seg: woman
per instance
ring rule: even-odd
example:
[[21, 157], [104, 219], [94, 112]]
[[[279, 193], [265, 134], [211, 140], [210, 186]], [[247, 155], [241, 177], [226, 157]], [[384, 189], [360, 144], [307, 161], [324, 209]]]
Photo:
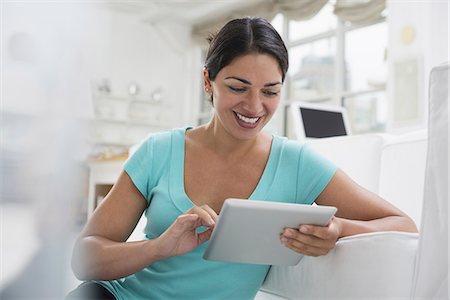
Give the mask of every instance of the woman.
[[[288, 53], [280, 36], [266, 20], [258, 18], [245, 18], [230, 21], [211, 39], [204, 70], [204, 88], [211, 98], [215, 113], [208, 124], [194, 128], [184, 128], [158, 134], [145, 141], [138, 150], [126, 163], [123, 171], [110, 193], [96, 210], [79, 237], [75, 246], [72, 265], [77, 278], [88, 281], [70, 294], [69, 298], [87, 298], [86, 293], [97, 294], [88, 299], [253, 299], [263, 281], [270, 266], [205, 261], [201, 257], [225, 199], [230, 197], [248, 199], [269, 200], [336, 206], [339, 212], [326, 227], [308, 225], [295, 229], [286, 229], [280, 236], [280, 242], [294, 251], [311, 256], [326, 255], [334, 246], [338, 238], [359, 233], [385, 230], [416, 231], [414, 223], [403, 213], [382, 199], [359, 186], [340, 170], [301, 144], [261, 132], [279, 106], [282, 87], [288, 67]], [[148, 220], [145, 231], [147, 239], [137, 242], [125, 242], [135, 227], [143, 212]], [[196, 229], [201, 226], [207, 227], [205, 231], [197, 233]]]

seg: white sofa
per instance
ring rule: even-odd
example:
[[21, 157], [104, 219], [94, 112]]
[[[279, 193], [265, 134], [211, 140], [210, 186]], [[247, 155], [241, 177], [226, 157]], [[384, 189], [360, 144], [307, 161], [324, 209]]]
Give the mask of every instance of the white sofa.
[[[280, 299], [364, 299], [369, 297], [373, 299], [386, 299], [387, 297], [406, 298], [410, 294], [414, 271], [414, 264], [418, 242], [418, 234], [394, 232], [383, 232], [357, 235], [340, 239], [335, 249], [323, 257], [304, 257], [298, 265], [293, 267], [272, 267], [261, 290], [255, 298], [259, 300]], [[417, 132], [400, 135], [376, 134], [359, 135], [312, 140], [306, 142], [317, 151], [335, 163], [361, 185], [367, 189], [380, 195], [410, 215], [419, 227], [420, 223], [427, 146], [426, 131], [415, 131]]]
[[369, 134], [311, 140], [306, 143], [333, 162], [343, 170], [359, 184], [371, 191], [378, 194], [404, 211], [411, 216], [418, 226], [420, 225], [427, 147], [427, 130], [422, 130], [399, 135], [387, 134]]
[[356, 181], [368, 189], [379, 194], [410, 215], [420, 229], [420, 235], [396, 232], [385, 232], [357, 235], [340, 239], [335, 248], [328, 255], [316, 258], [305, 256], [297, 266], [289, 267], [272, 266], [256, 300], [298, 299], [448, 299], [449, 295], [448, 287], [449, 273], [448, 230], [448, 91], [449, 67], [448, 63], [432, 69], [430, 80], [429, 123], [427, 132], [416, 132], [405, 135], [367, 135], [324, 139], [308, 142], [318, 151], [332, 160]]

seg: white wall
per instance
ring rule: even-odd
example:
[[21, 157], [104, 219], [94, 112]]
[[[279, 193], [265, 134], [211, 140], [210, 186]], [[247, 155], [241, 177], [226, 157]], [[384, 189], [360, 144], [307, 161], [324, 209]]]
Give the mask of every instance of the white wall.
[[[188, 65], [185, 49], [189, 48], [189, 27], [175, 24], [152, 25], [144, 22], [132, 14], [120, 13], [99, 5], [70, 3], [31, 2], [13, 3], [9, 2], [2, 5], [2, 58], [3, 64], [2, 71], [4, 76], [2, 96], [4, 101], [2, 110], [31, 114], [39, 114], [56, 110], [60, 113], [68, 113], [84, 117], [92, 117], [93, 110], [90, 82], [94, 80], [109, 79], [113, 94], [120, 96], [127, 94], [127, 86], [132, 81], [139, 83], [143, 97], [148, 97], [155, 88], [162, 88], [164, 92], [164, 100], [169, 108], [174, 108], [186, 100], [186, 77]], [[170, 112], [161, 112], [167, 117], [168, 125], [176, 126], [184, 122], [180, 109], [165, 109]], [[22, 61], [17, 56], [30, 57]]]
[[[108, 78], [116, 95], [126, 95], [129, 82], [134, 81], [140, 84], [143, 96], [149, 95], [155, 88], [162, 87], [167, 105], [160, 113], [161, 119], [167, 121], [167, 127], [193, 125], [198, 104], [198, 80], [191, 78], [201, 75], [196, 59], [198, 55], [190, 45], [190, 27], [184, 24], [163, 23], [153, 24], [145, 22], [135, 14], [121, 13], [98, 5], [70, 3], [55, 3], [9, 2], [2, 5], [2, 69], [3, 75], [2, 110], [29, 113], [52, 112], [58, 114], [73, 114], [85, 117], [92, 117], [93, 112], [90, 81]], [[419, 116], [410, 122], [397, 122], [391, 113], [388, 128], [393, 131], [426, 126], [428, 75], [431, 67], [448, 59], [448, 2], [437, 0], [425, 1], [389, 0], [388, 4], [389, 42], [388, 56], [390, 64], [388, 87], [392, 112], [397, 79], [393, 74], [393, 63], [409, 58], [418, 58], [420, 69], [418, 83], [411, 82], [418, 87]], [[14, 35], [27, 49], [20, 54], [29, 60], [19, 61], [11, 56], [11, 42]], [[401, 43], [401, 32], [407, 26], [413, 27], [415, 34], [413, 41], [409, 44]], [[408, 100], [402, 105], [408, 105]]]
[[[449, 2], [440, 0], [419, 1], [397, 0], [391, 0], [387, 2], [388, 14], [389, 36], [388, 56], [389, 64], [389, 73], [388, 88], [390, 113], [388, 125], [390, 131], [399, 132], [426, 127], [427, 121], [428, 94], [429, 74], [432, 67], [449, 60]], [[396, 62], [417, 62], [418, 72], [416, 77], [412, 76], [408, 78], [396, 75]], [[414, 34], [409, 44], [402, 41], [402, 35], [410, 33]], [[398, 97], [396, 90], [400, 90], [402, 84], [407, 88], [404, 97]], [[398, 117], [402, 111], [414, 117], [409, 120], [407, 116], [403, 119]], [[417, 103], [414, 99], [413, 90], [418, 92]], [[408, 73], [404, 68], [402, 74]], [[409, 65], [413, 70], [415, 66]], [[397, 117], [394, 115], [397, 110]]]
[[[54, 110], [61, 107], [61, 103], [69, 104], [68, 98], [85, 100], [88, 92], [72, 88], [75, 84], [80, 85], [85, 84], [73, 78], [84, 80], [84, 77], [76, 72], [84, 73], [80, 52], [77, 48], [76, 31], [72, 31], [68, 28], [73, 25], [67, 17], [72, 16], [80, 21], [77, 29], [81, 32], [85, 31], [83, 18], [79, 19], [82, 14], [73, 9], [70, 15], [67, 11], [68, 7], [57, 7], [53, 4], [48, 5], [28, 3], [3, 3], [2, 8], [2, 72], [3, 76], [2, 87], [2, 110], [27, 114], [40, 114]], [[66, 107], [66, 111], [71, 111], [71, 107]]]
[[[3, 230], [10, 234], [2, 235], [1, 261], [4, 262], [0, 279], [0, 296], [13, 295], [17, 298], [62, 299], [67, 287], [68, 262], [74, 230], [75, 220], [74, 210], [85, 197], [81, 184], [85, 170], [80, 160], [86, 158], [83, 145], [85, 141], [84, 120], [93, 116], [91, 81], [108, 77], [115, 95], [126, 95], [129, 81], [140, 83], [144, 97], [156, 87], [162, 87], [165, 99], [160, 113], [170, 127], [184, 125], [191, 116], [185, 113], [183, 108], [190, 107], [190, 82], [187, 76], [192, 74], [191, 54], [189, 50], [189, 27], [178, 24], [159, 24], [163, 29], [156, 29], [135, 16], [113, 11], [104, 7], [76, 2], [39, 1], [4, 2], [0, 1], [1, 41], [1, 92], [0, 123], [1, 133], [0, 180], [7, 189], [0, 189], [0, 210], [11, 216], [2, 221]], [[41, 278], [36, 286], [36, 278]]]

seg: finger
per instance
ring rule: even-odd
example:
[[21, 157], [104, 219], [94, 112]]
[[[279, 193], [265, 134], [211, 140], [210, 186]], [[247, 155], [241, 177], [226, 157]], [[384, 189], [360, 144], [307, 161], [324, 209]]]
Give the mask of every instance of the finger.
[[289, 239], [292, 239], [300, 241], [305, 244], [311, 244], [315, 246], [319, 246], [322, 240], [322, 239], [312, 235], [304, 234], [293, 228], [286, 228], [282, 233], [283, 236]]
[[176, 223], [179, 224], [180, 229], [186, 230], [190, 229], [194, 229], [198, 227], [200, 222], [199, 223], [200, 219], [199, 216], [196, 214], [184, 214], [179, 216], [178, 216], [176, 220]]
[[328, 240], [324, 240], [313, 235], [309, 235], [305, 234], [302, 233], [297, 230], [291, 228], [285, 230], [282, 235], [288, 239], [291, 239], [299, 242], [305, 245], [308, 245], [317, 248], [333, 248], [336, 243], [337, 242], [333, 239]]
[[313, 246], [318, 247], [322, 247], [325, 242], [325, 241], [315, 236], [311, 235], [304, 234], [300, 232], [297, 230], [290, 228], [292, 229], [286, 229], [283, 233], [282, 235], [288, 239], [296, 240], [303, 243], [304, 244]]
[[180, 236], [187, 231], [191, 231], [200, 226], [200, 220], [198, 215], [194, 214], [185, 214], [178, 216], [178, 217], [169, 229], [176, 237]]
[[312, 256], [318, 256], [327, 254], [331, 249], [325, 248], [316, 247], [311, 245], [305, 244], [299, 241], [282, 237], [281, 240], [283, 244], [284, 245], [290, 249], [294, 251], [305, 255]]
[[203, 209], [210, 215], [214, 222], [215, 223], [217, 222], [218, 216], [216, 212], [209, 206], [208, 205], [204, 205], [200, 207]]
[[308, 255], [316, 256], [323, 255], [327, 254], [331, 249], [332, 248], [326, 247], [317, 247], [309, 244], [305, 244], [296, 240], [291, 240], [289, 244], [289, 245], [295, 249], [299, 249], [305, 253], [308, 253]]
[[315, 257], [321, 256], [326, 254], [327, 253], [322, 254], [316, 251], [311, 251], [307, 249], [304, 249], [298, 248], [293, 245], [286, 245], [286, 247], [287, 247], [293, 251], [294, 251], [301, 254], [308, 256]]
[[201, 221], [201, 225], [209, 227], [215, 225], [215, 221], [214, 220], [208, 212], [204, 209], [200, 207], [196, 206], [189, 210], [188, 213], [198, 215]]
[[336, 238], [334, 232], [330, 225], [326, 226], [306, 225], [302, 225], [299, 227], [299, 231], [304, 234], [314, 236], [323, 240], [336, 239], [337, 239], [337, 235]]
[[202, 244], [208, 240], [210, 239], [212, 233], [212, 229], [210, 228], [204, 231], [199, 234], [198, 235], [198, 245]]

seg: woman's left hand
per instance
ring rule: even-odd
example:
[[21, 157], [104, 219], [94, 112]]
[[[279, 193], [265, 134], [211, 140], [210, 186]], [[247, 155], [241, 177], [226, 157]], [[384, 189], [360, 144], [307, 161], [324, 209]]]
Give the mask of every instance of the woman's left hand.
[[280, 242], [292, 250], [305, 255], [312, 256], [321, 256], [326, 254], [336, 246], [336, 242], [340, 235], [339, 222], [334, 216], [327, 226], [306, 225], [302, 225], [298, 228], [285, 228], [283, 232], [280, 235]]

